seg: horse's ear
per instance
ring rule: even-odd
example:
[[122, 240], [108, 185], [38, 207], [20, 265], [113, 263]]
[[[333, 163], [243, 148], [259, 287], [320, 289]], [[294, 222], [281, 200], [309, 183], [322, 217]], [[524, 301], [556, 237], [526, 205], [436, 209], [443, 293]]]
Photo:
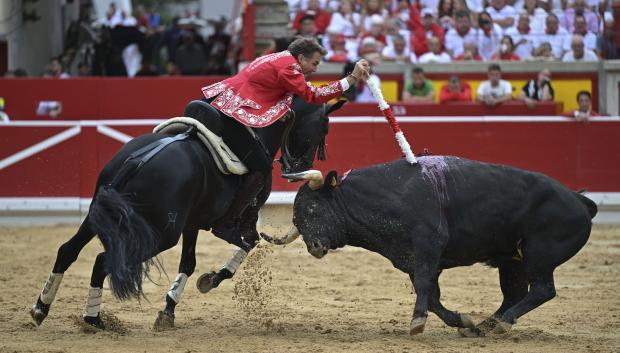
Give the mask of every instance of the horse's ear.
[[330, 191], [337, 187], [338, 183], [338, 176], [337, 171], [333, 170], [327, 174], [327, 175], [324, 180], [324, 188], [329, 190]]
[[327, 114], [329, 114], [341, 108], [347, 101], [346, 99], [340, 99], [335, 103], [331, 105], [328, 105], [327, 110]]

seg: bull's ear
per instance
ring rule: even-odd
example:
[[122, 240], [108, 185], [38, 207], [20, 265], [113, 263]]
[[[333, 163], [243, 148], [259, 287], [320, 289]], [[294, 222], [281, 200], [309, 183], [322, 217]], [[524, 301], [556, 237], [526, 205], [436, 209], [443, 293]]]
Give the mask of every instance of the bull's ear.
[[340, 99], [335, 103], [331, 105], [328, 105], [327, 109], [327, 113], [328, 115], [337, 110], [341, 108], [341, 107], [348, 101], [344, 99]]
[[338, 184], [338, 176], [337, 171], [334, 170], [329, 172], [324, 180], [325, 180], [324, 184], [324, 188], [331, 190], [335, 188]]

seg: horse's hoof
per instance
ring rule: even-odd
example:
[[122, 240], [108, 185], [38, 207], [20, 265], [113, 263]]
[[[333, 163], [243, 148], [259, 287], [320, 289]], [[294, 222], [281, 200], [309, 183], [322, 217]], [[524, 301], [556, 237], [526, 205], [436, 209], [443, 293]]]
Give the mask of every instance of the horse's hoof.
[[484, 334], [481, 330], [476, 327], [466, 327], [464, 328], [460, 328], [459, 327], [458, 332], [462, 337], [473, 338], [482, 337], [485, 335]]
[[212, 272], [205, 273], [198, 278], [196, 284], [198, 290], [202, 293], [207, 293], [215, 287], [213, 280], [216, 275], [216, 273], [212, 271]]
[[496, 325], [492, 330], [491, 332], [494, 334], [504, 334], [511, 330], [512, 326], [512, 324], [504, 321], [499, 320]]
[[105, 325], [100, 316], [100, 314], [99, 313], [96, 317], [88, 316], [83, 316], [83, 319], [85, 323], [96, 328], [101, 330], [105, 330]]
[[159, 311], [158, 316], [154, 323], [153, 330], [158, 332], [168, 330], [174, 328], [174, 314], [166, 311]]
[[465, 314], [460, 314], [460, 317], [463, 327], [468, 328], [474, 328], [475, 326], [475, 324], [471, 317]]
[[30, 314], [37, 326], [39, 326], [47, 316], [47, 313], [42, 310], [38, 306], [37, 304], [34, 304], [30, 310]]
[[413, 335], [421, 333], [424, 331], [425, 325], [427, 318], [428, 317], [419, 317], [417, 318], [413, 318], [411, 322], [410, 329], [410, 335]]

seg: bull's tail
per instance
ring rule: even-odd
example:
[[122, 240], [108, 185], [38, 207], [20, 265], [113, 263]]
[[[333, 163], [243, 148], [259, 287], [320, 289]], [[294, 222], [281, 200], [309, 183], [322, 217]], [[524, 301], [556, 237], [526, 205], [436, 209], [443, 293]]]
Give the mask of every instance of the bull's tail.
[[595, 217], [598, 211], [598, 208], [595, 202], [590, 199], [582, 194], [585, 190], [583, 190], [576, 193], [579, 199], [586, 207], [587, 208], [590, 215], [591, 219]]
[[111, 288], [114, 295], [121, 300], [143, 296], [142, 285], [143, 273], [148, 273], [149, 267], [154, 262], [150, 259], [155, 255], [158, 244], [158, 237], [156, 232], [144, 219], [140, 214], [136, 213], [126, 198], [113, 188], [109, 186], [101, 186], [90, 208], [89, 217], [92, 228], [99, 236], [106, 253], [104, 269], [109, 274]]

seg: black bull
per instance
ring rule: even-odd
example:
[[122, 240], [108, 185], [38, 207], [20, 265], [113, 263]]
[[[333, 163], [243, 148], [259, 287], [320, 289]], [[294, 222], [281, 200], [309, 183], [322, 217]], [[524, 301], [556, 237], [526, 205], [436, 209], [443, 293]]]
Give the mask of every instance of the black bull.
[[[179, 273], [166, 298], [167, 304], [155, 325], [173, 326], [175, 305], [179, 302], [186, 279], [194, 272], [196, 264], [195, 247], [199, 229], [209, 230], [227, 212], [240, 184], [241, 176], [221, 174], [206, 147], [197, 138], [192, 137], [169, 144], [145, 163], [142, 157], [153, 151], [148, 146], [154, 142], [170, 139], [170, 135], [157, 133], [139, 136], [122, 147], [105, 166], [98, 177], [95, 194], [88, 214], [75, 235], [60, 247], [51, 273], [30, 314], [38, 325], [45, 319], [64, 273], [76, 259], [84, 246], [98, 234], [105, 250], [96, 257], [91, 279], [89, 295], [84, 317], [87, 323], [103, 329], [104, 324], [100, 317], [101, 290], [105, 277], [109, 274], [112, 293], [121, 300], [142, 295], [142, 278], [155, 255], [177, 244], [182, 234], [183, 244]], [[286, 165], [289, 172], [306, 170], [312, 166], [315, 154], [324, 155], [324, 139], [328, 131], [328, 114], [342, 106], [344, 101], [331, 105], [311, 105], [297, 98], [292, 106], [296, 114], [288, 139], [284, 139], [286, 125], [279, 121], [267, 127], [255, 130], [273, 160], [283, 141], [290, 159]], [[238, 235], [225, 240], [247, 253], [255, 246], [259, 238], [256, 228], [259, 208], [266, 202], [271, 190], [270, 178], [255, 201], [242, 215]], [[205, 120], [218, 119], [217, 111], [201, 102], [197, 110], [187, 109]], [[224, 268], [210, 278], [209, 289], [215, 287], [224, 279], [232, 277], [234, 271]]]
[[[419, 158], [419, 164], [411, 165], [401, 160], [352, 171], [338, 183], [336, 173], [332, 172], [323, 180], [320, 172], [314, 171], [287, 176], [294, 179], [305, 179], [311, 181], [300, 188], [294, 203], [294, 227], [285, 238], [275, 239], [262, 234], [270, 242], [288, 243], [301, 234], [309, 252], [319, 259], [329, 251], [348, 245], [357, 246], [383, 255], [398, 269], [409, 274], [417, 296], [410, 330], [411, 334], [423, 332], [428, 310], [466, 336], [479, 336], [491, 331], [498, 333], [507, 331], [517, 319], [555, 296], [553, 273], [556, 268], [576, 254], [588, 240], [593, 218], [597, 211], [596, 204], [589, 199], [568, 189], [548, 176], [507, 166], [490, 164], [453, 157], [428, 156]], [[468, 316], [446, 309], [440, 301], [439, 277], [442, 270], [481, 262], [498, 268], [503, 301], [498, 310], [489, 318], [476, 326]]]

